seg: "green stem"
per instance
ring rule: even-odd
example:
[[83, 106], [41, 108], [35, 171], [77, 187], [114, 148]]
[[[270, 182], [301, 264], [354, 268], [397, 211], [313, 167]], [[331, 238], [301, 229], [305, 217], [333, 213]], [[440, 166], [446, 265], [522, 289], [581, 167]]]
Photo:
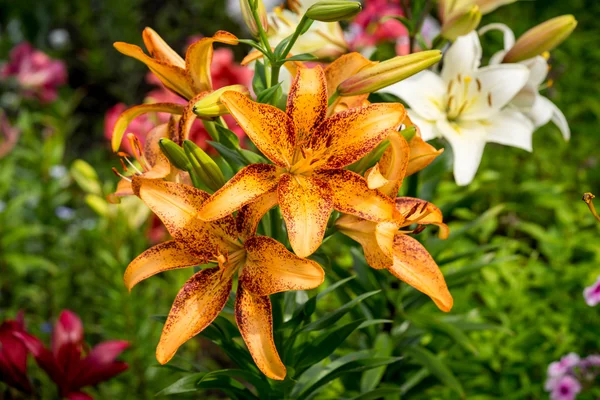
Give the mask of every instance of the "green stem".
[[329, 97], [328, 102], [328, 106], [334, 105], [333, 104], [340, 96], [339, 92], [337, 90]]
[[281, 60], [285, 60], [285, 59], [293, 47], [300, 35], [304, 25], [306, 23], [307, 19], [305, 15], [303, 15], [292, 37], [288, 43], [281, 56]]
[[260, 39], [267, 53], [268, 58], [272, 60], [273, 58], [273, 53], [265, 31], [263, 27], [256, 7], [252, 7], [252, 14], [258, 29]]
[[278, 65], [273, 65], [271, 68], [271, 72], [270, 87], [277, 85], [277, 84], [279, 80], [279, 76], [280, 68], [282, 68]]

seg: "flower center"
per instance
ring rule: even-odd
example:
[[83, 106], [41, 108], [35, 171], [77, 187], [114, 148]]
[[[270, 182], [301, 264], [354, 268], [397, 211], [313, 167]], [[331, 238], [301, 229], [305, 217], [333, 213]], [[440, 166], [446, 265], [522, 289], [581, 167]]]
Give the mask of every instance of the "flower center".
[[[476, 103], [480, 96], [485, 95], [482, 89], [482, 84], [479, 78], [474, 79], [468, 75], [463, 77], [459, 72], [455, 78], [450, 80], [447, 87], [446, 99], [446, 113], [449, 121], [453, 121], [459, 119], [462, 114], [470, 107]], [[487, 94], [487, 102], [488, 106], [492, 107], [492, 96], [489, 91]]]

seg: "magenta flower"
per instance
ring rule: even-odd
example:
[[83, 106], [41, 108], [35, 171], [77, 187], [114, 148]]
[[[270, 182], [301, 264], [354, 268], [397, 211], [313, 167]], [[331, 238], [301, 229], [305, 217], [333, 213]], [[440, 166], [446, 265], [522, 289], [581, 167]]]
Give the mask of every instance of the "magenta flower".
[[32, 393], [32, 388], [27, 373], [27, 359], [28, 351], [25, 345], [13, 335], [18, 332], [25, 332], [23, 317], [22, 313], [18, 313], [16, 320], [6, 320], [0, 326], [0, 380], [10, 386], [18, 390], [28, 393]]
[[595, 306], [600, 303], [600, 275], [595, 283], [588, 287], [584, 289], [583, 294], [587, 305], [591, 306]]
[[363, 10], [354, 20], [351, 28], [356, 34], [350, 44], [352, 48], [358, 49], [375, 46], [380, 43], [388, 41], [408, 44], [408, 32], [402, 23], [395, 19], [391, 18], [382, 22], [383, 17], [404, 16], [399, 0], [367, 0]]
[[115, 376], [125, 371], [128, 367], [126, 363], [114, 360], [130, 345], [125, 341], [107, 341], [95, 346], [84, 358], [84, 333], [81, 321], [76, 314], [65, 309], [60, 315], [53, 331], [51, 349], [47, 349], [39, 339], [22, 330], [14, 333], [15, 337], [20, 339], [25, 346], [33, 355], [37, 363], [57, 385], [61, 397], [71, 400], [92, 400], [91, 396], [81, 391], [83, 387], [94, 386]]
[[573, 353], [569, 353], [561, 358], [561, 360], [553, 362], [548, 366], [548, 370], [547, 372], [549, 377], [561, 377], [566, 374], [570, 372], [580, 362], [580, 358], [577, 354]]
[[550, 395], [550, 400], [574, 400], [577, 394], [581, 391], [582, 387], [578, 380], [573, 377], [569, 375], [565, 375], [557, 380], [557, 382]]
[[11, 125], [6, 114], [0, 111], [0, 159], [7, 155], [13, 149], [17, 142], [21, 132], [17, 127]]
[[0, 71], [0, 77], [4, 79], [11, 77], [15, 78], [23, 90], [25, 97], [36, 97], [42, 102], [50, 102], [56, 99], [58, 87], [65, 84], [67, 80], [67, 74], [64, 62], [52, 59], [46, 54], [34, 48], [27, 42], [24, 42], [11, 49], [9, 62], [4, 65]]

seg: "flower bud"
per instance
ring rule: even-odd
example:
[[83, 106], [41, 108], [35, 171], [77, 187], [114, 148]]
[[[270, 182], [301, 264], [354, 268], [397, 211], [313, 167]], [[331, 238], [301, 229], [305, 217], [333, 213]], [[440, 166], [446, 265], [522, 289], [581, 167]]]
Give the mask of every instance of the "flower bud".
[[502, 62], [509, 63], [513, 63], [532, 58], [545, 52], [553, 49], [561, 43], [570, 35], [577, 25], [576, 19], [571, 15], [564, 15], [549, 20], [532, 28], [523, 34], [505, 56]]
[[268, 19], [266, 10], [264, 4], [262, 0], [240, 0], [240, 7], [242, 14], [244, 20], [251, 34], [256, 37], [259, 35], [259, 30], [253, 15], [251, 2], [255, 4], [259, 18], [261, 24], [264, 31], [268, 31]]
[[325, 1], [320, 1], [312, 5], [306, 12], [305, 16], [313, 20], [325, 22], [334, 22], [351, 19], [355, 16], [362, 10], [362, 6], [360, 2], [343, 0], [329, 0]]
[[166, 156], [170, 163], [178, 169], [184, 171], [189, 171], [191, 168], [191, 164], [184, 151], [181, 147], [172, 141], [163, 137], [159, 142], [159, 146], [164, 155]]
[[218, 190], [224, 185], [226, 181], [221, 170], [212, 158], [193, 142], [185, 139], [183, 146], [185, 153], [190, 161], [191, 166], [202, 182], [213, 192]]
[[482, 14], [477, 4], [470, 7], [458, 10], [449, 16], [442, 26], [441, 36], [448, 40], [453, 41], [459, 37], [467, 34], [474, 30], [479, 24], [482, 18]]
[[391, 85], [409, 77], [427, 68], [440, 61], [442, 56], [440, 50], [429, 50], [403, 56], [399, 56], [365, 68], [359, 71], [358, 73], [344, 81], [338, 86], [337, 91], [340, 96], [349, 96], [370, 93]]
[[248, 88], [242, 85], [233, 85], [229, 86], [226, 86], [212, 92], [207, 92], [207, 94], [194, 104], [193, 111], [200, 119], [211, 119], [230, 113], [220, 100], [222, 94], [227, 91], [234, 91], [239, 92], [247, 96], [251, 96]]
[[480, 10], [483, 15], [487, 14], [493, 11], [502, 6], [510, 4], [515, 2], [518, 0], [475, 0], [475, 4], [479, 6]]

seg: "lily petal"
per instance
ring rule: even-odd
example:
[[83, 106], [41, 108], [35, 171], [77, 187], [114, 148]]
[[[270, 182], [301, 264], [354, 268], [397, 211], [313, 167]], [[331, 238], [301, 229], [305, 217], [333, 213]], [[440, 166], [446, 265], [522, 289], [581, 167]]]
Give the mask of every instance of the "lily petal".
[[482, 54], [482, 49], [477, 32], [474, 31], [466, 35], [459, 37], [450, 47], [447, 51], [444, 57], [444, 65], [441, 72], [441, 76], [444, 82], [448, 83], [459, 75], [463, 76], [472, 75], [479, 67]]
[[439, 235], [440, 239], [446, 239], [449, 235], [449, 229], [447, 225], [443, 223], [443, 216], [441, 210], [431, 203], [417, 198], [405, 197], [397, 197], [395, 200], [396, 208], [405, 218], [405, 225], [416, 223], [423, 225], [430, 224], [434, 224], [440, 228]]
[[291, 246], [296, 254], [301, 257], [306, 257], [313, 253], [320, 245], [323, 239], [327, 225], [328, 219], [333, 209], [334, 202], [331, 189], [327, 183], [315, 177], [307, 177], [300, 175], [283, 174], [279, 183], [278, 196], [281, 212], [285, 221]]
[[151, 169], [143, 173], [143, 177], [150, 179], [160, 179], [165, 177], [170, 174], [171, 170], [170, 162], [162, 152], [159, 145], [159, 141], [163, 138], [169, 138], [168, 124], [161, 124], [152, 130], [147, 134], [144, 146], [143, 155], [146, 161], [151, 165]]
[[307, 290], [315, 288], [324, 282], [324, 272], [320, 265], [314, 261], [298, 257], [286, 249], [284, 245], [269, 237], [261, 236], [255, 236], [245, 241], [245, 248], [247, 252], [246, 261], [240, 276], [240, 281], [244, 288], [255, 295], [264, 296], [291, 290]]
[[39, 367], [44, 370], [49, 377], [56, 383], [58, 387], [62, 387], [66, 384], [62, 369], [57, 362], [52, 352], [46, 348], [40, 340], [34, 336], [29, 334], [24, 331], [18, 331], [13, 333], [16, 337], [20, 339], [27, 349], [34, 357]]
[[115, 376], [126, 370], [128, 366], [126, 363], [115, 360], [123, 351], [129, 347], [128, 341], [119, 341], [115, 340], [101, 343], [94, 347], [82, 362], [78, 374], [73, 381], [72, 387], [94, 386]]
[[551, 120], [560, 130], [565, 140], [570, 140], [570, 129], [566, 118], [560, 109], [555, 104], [545, 97], [540, 95], [536, 95], [533, 107], [526, 114], [533, 122], [536, 127], [543, 126]]
[[232, 287], [232, 281], [231, 277], [224, 276], [220, 268], [207, 268], [193, 275], [184, 285], [176, 297], [163, 329], [156, 353], [157, 360], [162, 364], [167, 363], [174, 355], [180, 346], [211, 324], [226, 304]]
[[288, 95], [286, 114], [294, 121], [296, 133], [296, 143], [301, 143], [322, 123], [326, 116], [327, 112], [328, 95], [326, 87], [325, 75], [320, 65], [313, 68], [299, 68]]
[[433, 300], [440, 310], [447, 312], [451, 310], [453, 304], [453, 300], [440, 269], [424, 247], [415, 239], [409, 236], [401, 234], [397, 234], [394, 241], [394, 261], [393, 266], [388, 269], [395, 277], [403, 281], [427, 295]]
[[174, 239], [157, 245], [147, 250], [134, 259], [127, 268], [124, 275], [125, 286], [130, 290], [139, 282], [158, 273], [174, 269], [183, 268], [202, 264], [204, 260], [192, 254], [180, 243]]
[[313, 164], [315, 169], [334, 169], [343, 168], [366, 155], [399, 127], [407, 113], [400, 103], [378, 103], [364, 107], [349, 109], [338, 113], [326, 119], [310, 139], [309, 147], [316, 153], [320, 153], [320, 160]]
[[406, 176], [409, 176], [423, 169], [433, 162], [436, 158], [444, 152], [444, 148], [436, 149], [431, 145], [426, 143], [420, 136], [416, 135], [409, 141], [410, 153], [410, 157], [406, 172]]
[[169, 46], [160, 36], [160, 35], [151, 28], [146, 27], [142, 34], [143, 40], [146, 47], [151, 56], [155, 59], [181, 68], [185, 68], [185, 62], [182, 57]]
[[182, 114], [184, 109], [182, 105], [171, 103], [155, 103], [151, 104], [146, 104], [135, 106], [126, 110], [120, 115], [115, 124], [111, 141], [112, 149], [116, 152], [119, 148], [123, 137], [129, 124], [130, 124], [132, 120], [140, 115], [151, 112], [164, 112], [172, 114]]
[[202, 98], [206, 96], [209, 92], [202, 92], [191, 99], [184, 108], [182, 113], [182, 117], [179, 123], [178, 132], [178, 142], [183, 144], [183, 140], [189, 139], [190, 132], [193, 124], [197, 117], [197, 116], [194, 112], [194, 105]]
[[407, 110], [408, 115], [420, 133], [423, 140], [428, 141], [436, 138], [440, 136], [440, 134], [436, 127], [436, 121], [432, 120], [426, 120], [420, 117], [415, 111], [411, 110]]
[[381, 221], [393, 219], [396, 213], [392, 199], [375, 189], [369, 189], [367, 181], [359, 175], [351, 171], [345, 170], [330, 170], [320, 172], [317, 176], [327, 182], [333, 191], [334, 209], [344, 213], [355, 215], [367, 220], [374, 221]]
[[242, 169], [229, 181], [206, 201], [199, 210], [199, 218], [208, 221], [213, 221], [229, 215], [243, 206], [257, 199], [270, 191], [277, 186], [279, 174], [275, 165], [261, 164], [252, 164]]
[[380, 246], [378, 242], [375, 234], [377, 223], [370, 221], [351, 215], [344, 215], [337, 219], [336, 224], [340, 232], [351, 238], [357, 242], [362, 246], [365, 258], [368, 264], [373, 268], [378, 269], [382, 269], [391, 267], [393, 263], [392, 257], [386, 254]]
[[235, 306], [235, 315], [237, 324], [241, 334], [257, 366], [267, 377], [277, 380], [283, 380], [286, 375], [286, 369], [280, 358], [275, 345], [273, 337], [272, 306], [268, 296], [256, 296], [247, 291], [240, 285], [238, 287]]
[[[357, 52], [353, 52], [341, 56], [327, 66], [324, 70], [327, 84], [327, 92], [330, 96], [336, 91], [339, 84], [355, 74], [363, 68], [367, 66], [377, 64], [369, 60]], [[367, 95], [348, 96], [340, 97], [329, 108], [335, 112], [339, 112], [346, 108], [353, 108], [358, 106], [362, 106], [363, 101], [369, 96]], [[343, 105], [344, 108], [337, 107]]]
[[122, 42], [117, 42], [113, 45], [118, 51], [125, 55], [136, 59], [144, 63], [168, 89], [181, 96], [187, 99], [191, 98], [196, 94], [191, 81], [185, 69], [150, 57], [144, 53], [140, 47]]
[[532, 136], [535, 129], [534, 124], [520, 112], [514, 110], [506, 109], [495, 115], [493, 119], [488, 120], [489, 125], [485, 127], [488, 132], [487, 137], [487, 141], [520, 148], [528, 151], [532, 151]]
[[234, 118], [261, 152], [274, 163], [282, 167], [289, 167], [292, 162], [296, 140], [296, 135], [294, 123], [288, 115], [277, 108], [270, 105], [262, 104], [252, 101], [246, 96], [238, 92], [228, 91], [221, 96], [221, 100]]
[[[388, 137], [390, 144], [382, 156], [378, 164], [380, 173], [388, 182], [378, 188], [382, 193], [393, 198], [396, 196], [405, 176], [411, 154], [411, 151], [408, 143], [401, 134], [395, 132]], [[369, 184], [369, 188], [375, 188]]]
[[265, 214], [278, 203], [278, 193], [275, 187], [274, 189], [258, 198], [254, 201], [242, 207], [239, 211], [236, 218], [236, 222], [240, 238], [243, 240], [255, 235], [258, 225]]
[[210, 69], [213, 56], [213, 43], [216, 42], [234, 45], [238, 45], [238, 38], [234, 35], [225, 31], [217, 31], [213, 37], [207, 38], [203, 38], [192, 44], [187, 50], [185, 60], [186, 69], [197, 92], [212, 90], [211, 70]]
[[132, 183], [134, 191], [144, 202], [161, 220], [174, 239], [185, 245], [187, 249], [200, 258], [210, 258], [218, 248], [220, 252], [237, 249], [237, 231], [234, 219], [230, 216], [215, 222], [210, 223], [200, 219], [201, 206], [210, 195], [191, 186], [158, 180], [151, 180], [138, 177], [134, 177]]
[[424, 120], [435, 121], [445, 116], [445, 101], [447, 89], [447, 85], [438, 75], [431, 71], [424, 70], [385, 89], [385, 91], [391, 93], [400, 98], [406, 103], [413, 113], [411, 113], [411, 120], [414, 114]]

